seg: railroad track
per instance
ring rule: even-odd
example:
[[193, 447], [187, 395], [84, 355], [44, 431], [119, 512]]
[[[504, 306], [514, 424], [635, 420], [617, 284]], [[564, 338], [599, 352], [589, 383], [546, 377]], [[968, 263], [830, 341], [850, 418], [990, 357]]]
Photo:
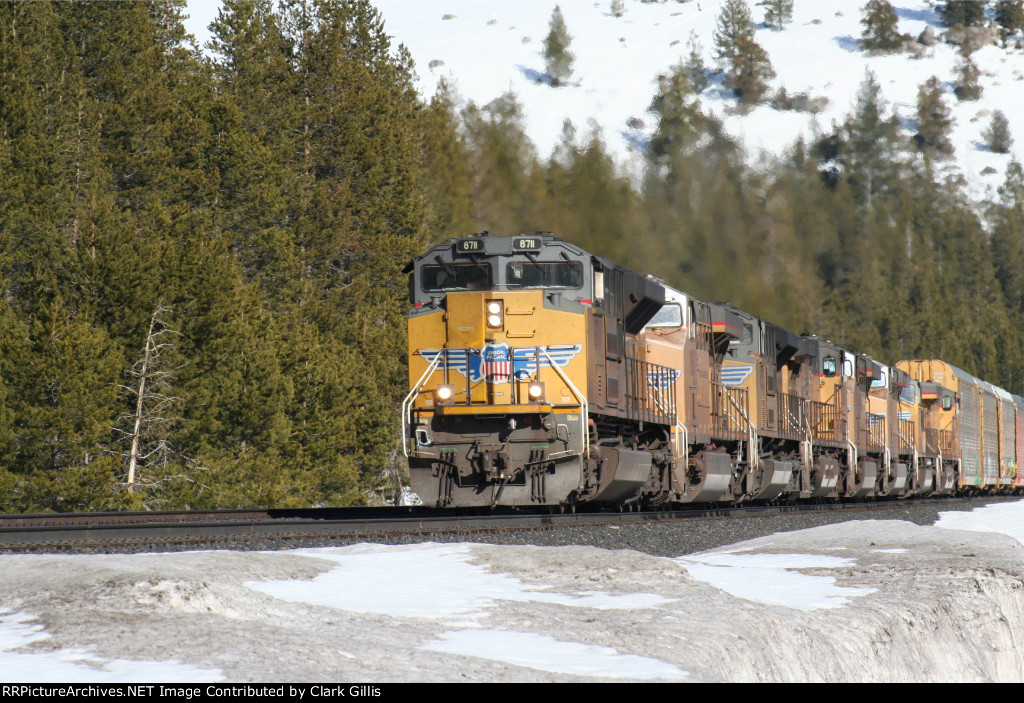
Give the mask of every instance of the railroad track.
[[[902, 519], [900, 513], [912, 505], [906, 502], [881, 501], [877, 502], [810, 505], [753, 506], [637, 512], [588, 512], [569, 514], [544, 514], [509, 510], [480, 514], [423, 508], [286, 509], [252, 509], [204, 511], [0, 515], [0, 553], [88, 551], [112, 552], [190, 548], [250, 548], [254, 547], [285, 548], [311, 541], [321, 544], [329, 540], [364, 541], [457, 534], [464, 535], [510, 531], [552, 530], [576, 527], [614, 527], [672, 521], [740, 520], [798, 513], [831, 513], [836, 521], [848, 519]], [[960, 508], [992, 502], [993, 498], [927, 500], [928, 506]]]

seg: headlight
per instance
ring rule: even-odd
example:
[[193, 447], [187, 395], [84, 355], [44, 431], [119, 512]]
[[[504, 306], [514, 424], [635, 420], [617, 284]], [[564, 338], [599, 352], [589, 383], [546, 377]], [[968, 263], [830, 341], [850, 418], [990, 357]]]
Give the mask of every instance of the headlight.
[[503, 325], [503, 305], [501, 300], [488, 300], [485, 304], [485, 308], [487, 315], [486, 319], [488, 327], [493, 328], [501, 328]]
[[527, 389], [528, 397], [531, 402], [539, 402], [544, 399], [545, 391], [543, 383], [529, 383]]
[[444, 385], [440, 385], [434, 390], [435, 399], [435, 403], [440, 405], [449, 403], [453, 400], [455, 392], [455, 386], [446, 384]]

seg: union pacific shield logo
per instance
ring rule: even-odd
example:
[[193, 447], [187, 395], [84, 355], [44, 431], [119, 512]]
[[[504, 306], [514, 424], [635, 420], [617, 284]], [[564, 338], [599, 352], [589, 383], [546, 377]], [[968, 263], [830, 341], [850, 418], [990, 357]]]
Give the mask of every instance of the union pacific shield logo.
[[483, 375], [488, 383], [507, 383], [512, 372], [512, 362], [509, 345], [503, 342], [499, 344], [487, 344], [479, 350], [483, 365]]
[[486, 344], [480, 348], [438, 350], [440, 349], [422, 350], [417, 352], [430, 364], [441, 354], [438, 369], [454, 371], [468, 378], [472, 383], [484, 380], [492, 384], [508, 383], [511, 375], [521, 380], [533, 377], [539, 366], [551, 367], [553, 363], [559, 367], [564, 367], [582, 352], [582, 345], [547, 347], [527, 347], [511, 348], [505, 341], [497, 344]]

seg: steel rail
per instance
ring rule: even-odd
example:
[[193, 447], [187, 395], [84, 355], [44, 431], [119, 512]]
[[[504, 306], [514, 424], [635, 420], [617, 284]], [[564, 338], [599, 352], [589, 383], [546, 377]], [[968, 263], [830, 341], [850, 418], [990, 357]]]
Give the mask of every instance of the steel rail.
[[852, 517], [857, 513], [876, 514], [922, 504], [961, 507], [967, 502], [988, 503], [1000, 497], [977, 497], [969, 498], [938, 498], [921, 501], [888, 501], [742, 506], [704, 506], [684, 509], [641, 512], [593, 512], [556, 514], [504, 511], [498, 514], [469, 515], [434, 509], [413, 508], [276, 510], [235, 510], [190, 512], [0, 515], [0, 553], [155, 547], [174, 545], [219, 547], [253, 541], [275, 541], [394, 538], [399, 537], [546, 530], [574, 527], [618, 526], [683, 520], [756, 518], [794, 513], [839, 512]]

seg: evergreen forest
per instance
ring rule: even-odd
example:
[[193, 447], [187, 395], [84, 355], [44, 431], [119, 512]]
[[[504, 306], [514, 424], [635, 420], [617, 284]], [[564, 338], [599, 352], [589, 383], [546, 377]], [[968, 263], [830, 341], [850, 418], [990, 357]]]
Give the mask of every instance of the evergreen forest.
[[1024, 170], [1013, 162], [996, 201], [972, 203], [939, 149], [906, 150], [878, 84], [868, 75], [845, 123], [816, 143], [799, 143], [772, 160], [751, 164], [712, 116], [702, 113], [691, 95], [697, 78], [687, 66], [667, 67], [649, 112], [656, 127], [642, 176], [624, 174], [607, 153], [600, 132], [566, 123], [561, 143], [550, 158], [539, 156], [525, 134], [523, 110], [511, 93], [484, 105], [462, 104], [455, 86], [443, 85], [429, 101], [415, 91], [412, 59], [388, 36], [380, 16], [367, 0], [227, 0], [215, 24], [212, 54], [196, 48], [182, 27], [183, 0], [99, 2], [0, 2], [0, 512], [367, 504], [396, 500], [402, 479], [397, 410], [407, 387], [405, 323], [407, 284], [402, 268], [422, 250], [454, 236], [549, 231], [705, 300], [726, 300], [798, 333], [813, 332], [885, 361], [937, 356], [1018, 394], [1024, 394]]

